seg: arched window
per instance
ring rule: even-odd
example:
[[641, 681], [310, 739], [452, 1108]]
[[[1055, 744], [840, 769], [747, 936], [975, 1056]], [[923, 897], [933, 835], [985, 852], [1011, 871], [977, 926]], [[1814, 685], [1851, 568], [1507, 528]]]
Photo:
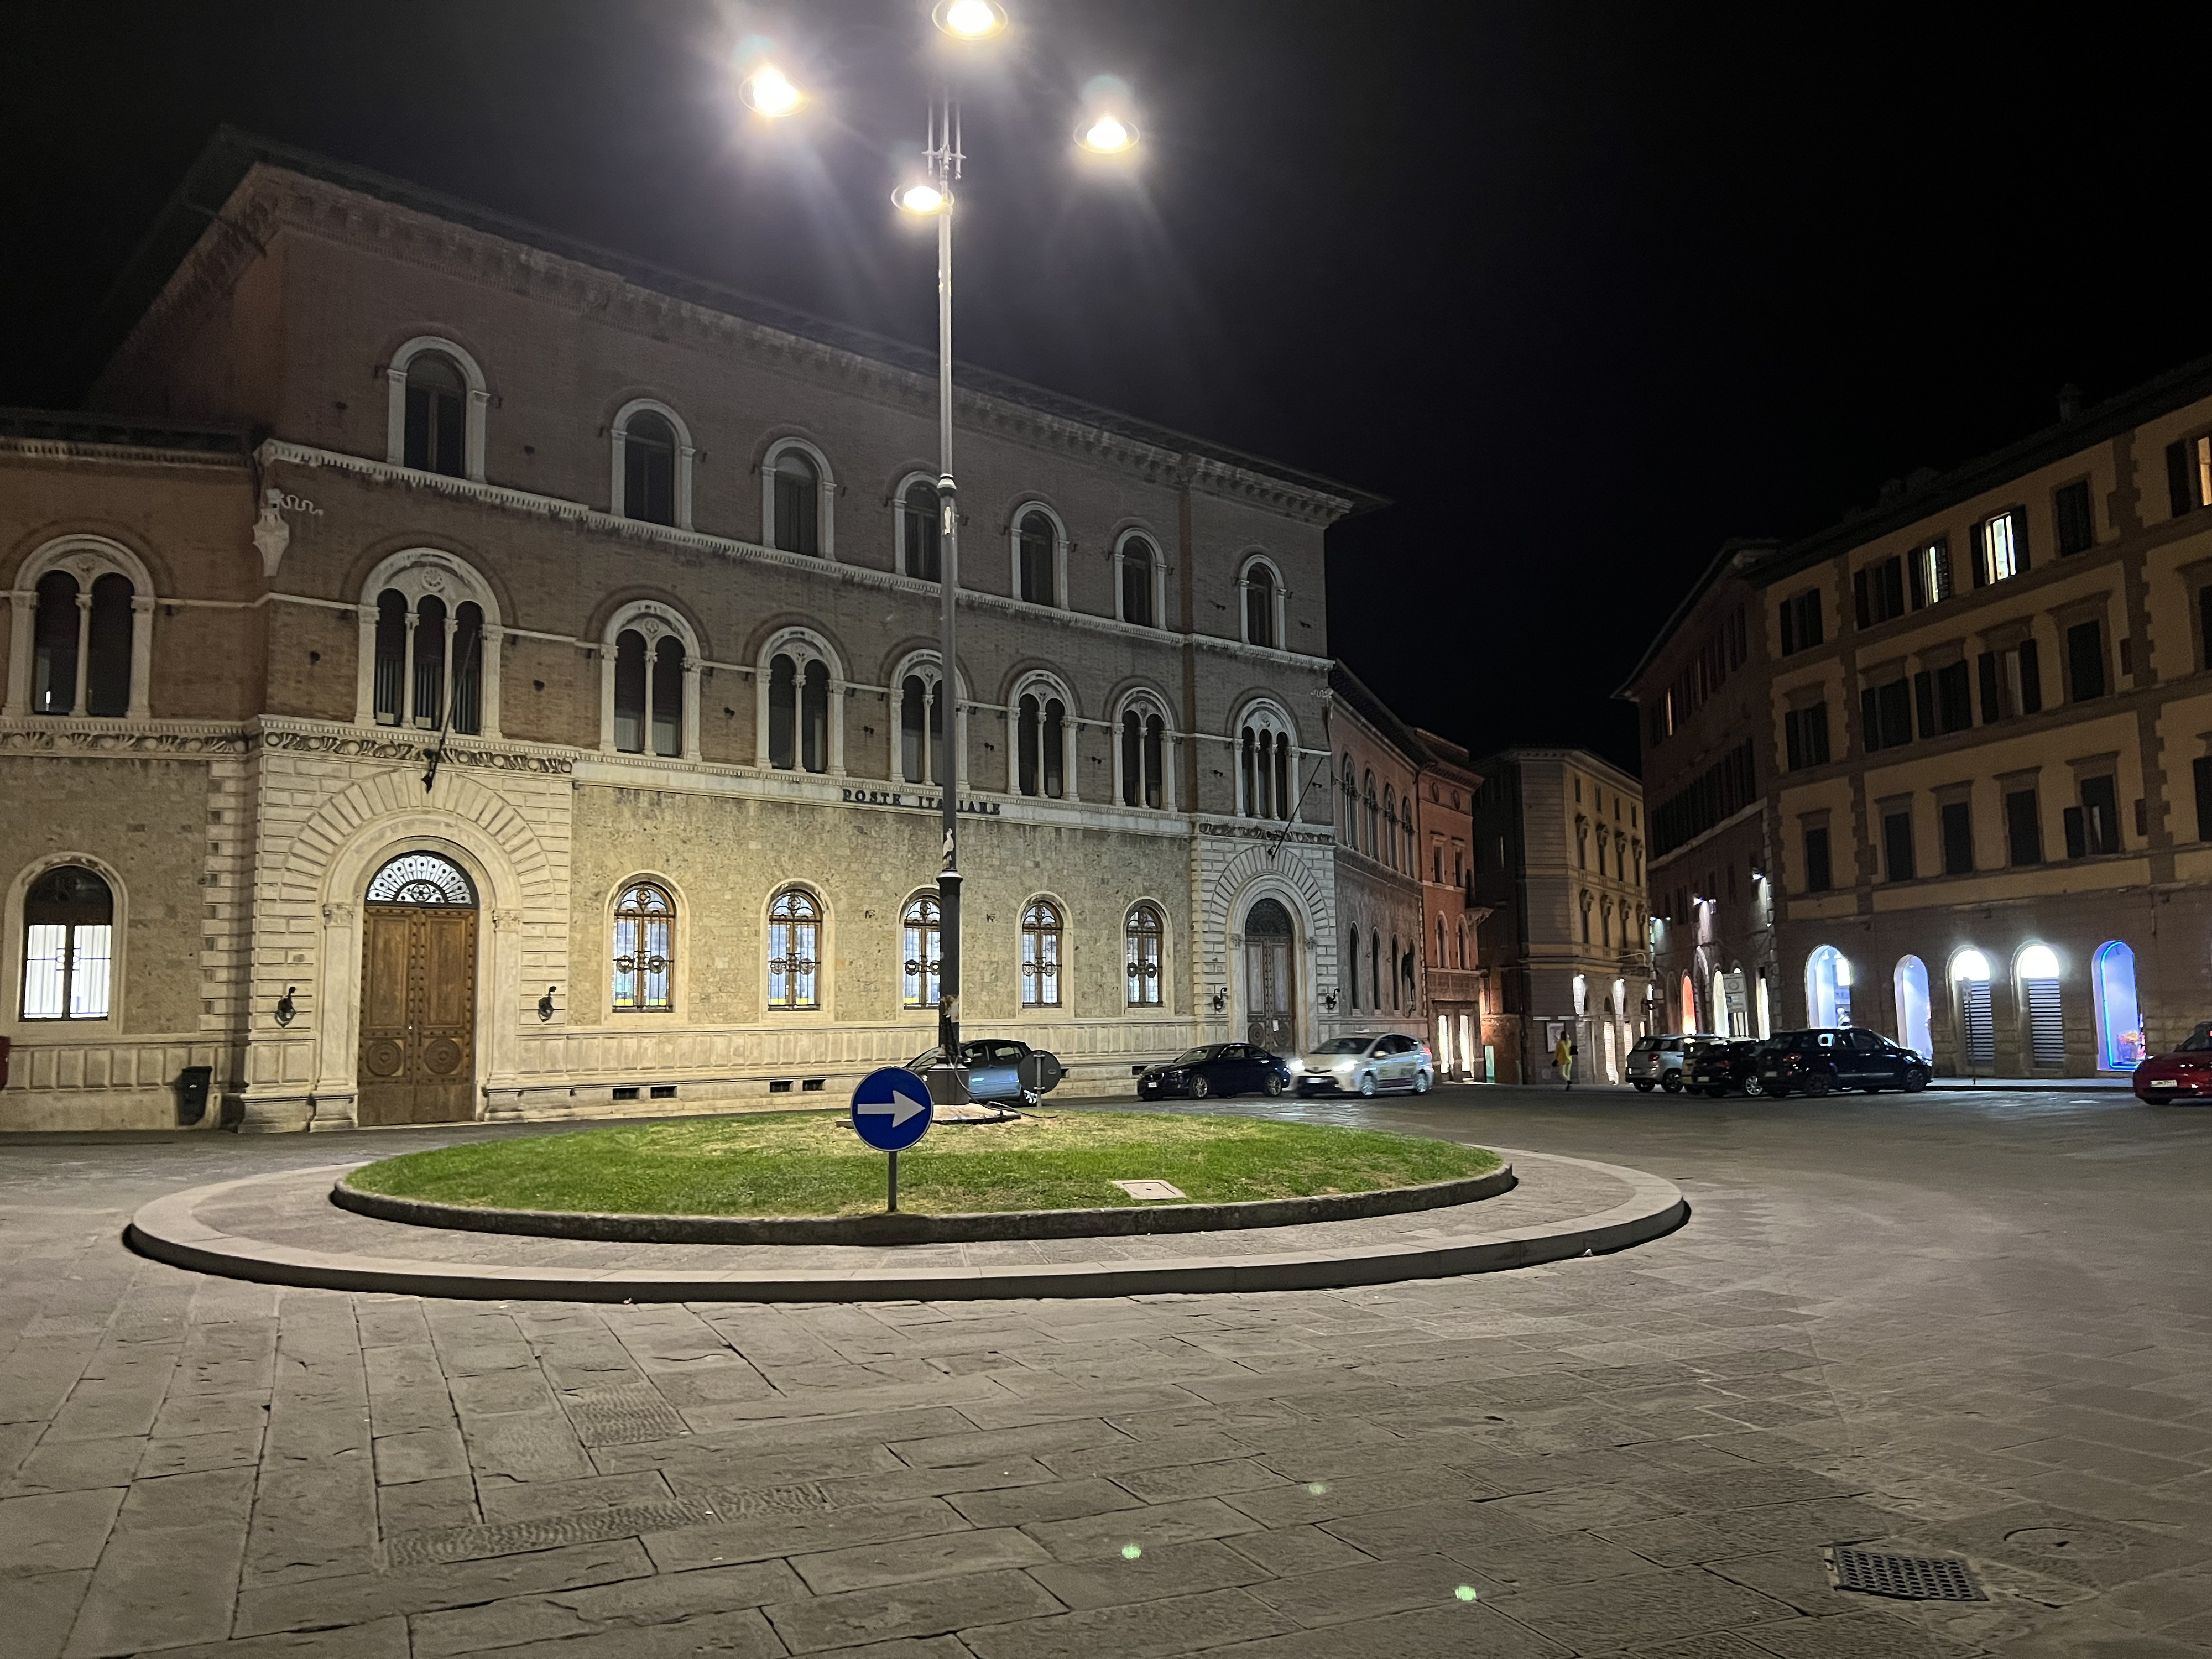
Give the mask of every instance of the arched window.
[[1048, 514], [1034, 509], [1022, 516], [1017, 531], [1018, 596], [1026, 602], [1053, 606], [1058, 604], [1056, 574], [1058, 540], [1055, 524]]
[[675, 429], [663, 415], [647, 408], [631, 415], [620, 428], [623, 453], [623, 489], [621, 511], [629, 519], [672, 526], [677, 525], [678, 439]]
[[365, 891], [365, 900], [370, 903], [474, 908], [477, 902], [477, 891], [467, 872], [449, 859], [434, 853], [418, 851], [399, 854], [386, 862], [371, 878]]
[[2055, 951], [2045, 945], [2032, 944], [2020, 952], [2016, 963], [2027, 1024], [2030, 1063], [2039, 1068], [2063, 1066], [2065, 1060], [2059, 961]]
[[1383, 798], [1383, 819], [1385, 832], [1383, 859], [1389, 868], [1395, 870], [1398, 866], [1398, 856], [1400, 824], [1395, 787], [1386, 783]]
[[907, 484], [899, 504], [903, 574], [919, 580], [935, 581], [942, 580], [941, 502], [935, 487], [926, 479], [917, 478]]
[[1150, 903], [1140, 902], [1131, 908], [1125, 922], [1125, 961], [1127, 1004], [1133, 1007], [1157, 1007], [1163, 1004], [1162, 947], [1164, 930], [1160, 911]]
[[[1809, 955], [1805, 970], [1809, 1024], [1815, 1028], [1851, 1026], [1851, 990], [1853, 977], [1850, 963], [1835, 946], [1823, 945]], [[1717, 1007], [1715, 1016], [1717, 1030], [1720, 1016]]]
[[432, 550], [415, 550], [379, 564], [360, 600], [362, 666], [356, 718], [389, 726], [495, 735], [498, 659], [495, 611], [488, 587], [450, 555]]
[[620, 752], [643, 753], [647, 715], [648, 673], [647, 654], [642, 634], [630, 629], [618, 635], [615, 659], [615, 746]]
[[24, 959], [21, 1016], [26, 1020], [105, 1019], [110, 1012], [112, 951], [113, 899], [106, 883], [94, 872], [79, 866], [64, 865], [46, 872], [28, 888], [24, 902]]
[[1698, 1032], [1699, 1025], [1693, 982], [1689, 974], [1685, 971], [1680, 980], [1680, 1031], [1685, 1035]]
[[1164, 719], [1151, 702], [1140, 701], [1125, 708], [1120, 726], [1121, 803], [1127, 806], [1160, 809], [1166, 805], [1164, 760]]
[[70, 571], [52, 568], [36, 581], [30, 707], [33, 714], [122, 717], [132, 712], [136, 593], [131, 578], [112, 569], [91, 577], [88, 593]]
[[1293, 775], [1293, 747], [1285, 720], [1278, 710], [1262, 706], [1248, 712], [1239, 734], [1238, 812], [1255, 818], [1288, 818], [1296, 793]]
[[1347, 1006], [1356, 1012], [1361, 1006], [1360, 994], [1359, 931], [1356, 926], [1348, 929], [1346, 955]]
[[1340, 832], [1346, 847], [1356, 849], [1358, 844], [1358, 799], [1357, 778], [1352, 757], [1348, 753], [1343, 756], [1340, 775]]
[[1370, 858], [1380, 860], [1380, 821], [1377, 795], [1373, 775], [1370, 769], [1364, 775], [1364, 799], [1366, 823], [1365, 850]]
[[804, 888], [790, 887], [777, 893], [769, 908], [768, 977], [769, 1006], [772, 1009], [800, 1010], [818, 1008], [821, 912], [814, 895]]
[[627, 887], [617, 899], [612, 940], [612, 1008], [617, 1012], [667, 1011], [672, 1007], [673, 931], [676, 908], [670, 895], [657, 884], [641, 883]]
[[1148, 627], [1155, 625], [1154, 586], [1158, 556], [1150, 541], [1140, 536], [1130, 536], [1124, 540], [1119, 552], [1121, 618], [1126, 623]]
[[443, 723], [447, 662], [448, 658], [447, 608], [442, 598], [426, 596], [416, 602], [416, 626], [412, 634], [411, 723], [417, 727], [435, 729]]
[[1018, 791], [1024, 795], [1060, 798], [1066, 794], [1065, 752], [1066, 739], [1066, 711], [1062, 699], [1042, 690], [1024, 693], [1018, 703]]
[[615, 665], [615, 747], [621, 752], [646, 753], [648, 734], [652, 754], [674, 757], [683, 752], [685, 652], [683, 641], [672, 634], [662, 634], [650, 649], [639, 629], [624, 629], [617, 637]]
[[1390, 1006], [1393, 1012], [1397, 1012], [1401, 1006], [1401, 993], [1400, 976], [1395, 969], [1400, 955], [1400, 938], [1395, 933], [1391, 937], [1391, 960], [1394, 969], [1390, 980]]
[[468, 384], [463, 371], [454, 361], [442, 352], [426, 350], [416, 353], [405, 367], [404, 465], [411, 469], [458, 477], [468, 477], [467, 434]]
[[1433, 960], [1437, 967], [1449, 967], [1449, 962], [1447, 951], [1446, 925], [1440, 915], [1436, 920], [1435, 928], [1436, 937], [1436, 953]]
[[1273, 571], [1266, 563], [1255, 561], [1248, 565], [1243, 580], [1245, 638], [1249, 644], [1274, 648], [1279, 642], [1276, 628], [1279, 588]]
[[809, 454], [795, 447], [786, 447], [775, 458], [773, 474], [773, 545], [781, 550], [815, 556], [821, 555], [820, 507], [823, 489], [821, 471]]
[[1994, 1029], [1990, 991], [1991, 969], [1985, 956], [1978, 950], [1970, 949], [1959, 951], [1951, 961], [1950, 976], [1959, 1012], [1962, 1059], [1970, 1068], [1993, 1067], [1995, 1058]]
[[902, 680], [900, 699], [901, 779], [909, 783], [930, 782], [934, 763], [941, 757], [942, 713], [938, 684], [916, 673], [909, 673]]
[[1379, 1012], [1382, 1004], [1383, 977], [1381, 958], [1381, 936], [1378, 931], [1370, 936], [1368, 965], [1370, 1007]]
[[[1924, 1060], [1932, 1058], [1929, 983], [1925, 964], [1918, 957], [1908, 954], [1899, 960], [1893, 973], [1893, 994], [1897, 1012], [1899, 1045], [1916, 1052]], [[1764, 1002], [1764, 980], [1759, 984]]]
[[2136, 989], [2134, 952], [2125, 943], [2115, 940], [2101, 945], [2094, 957], [2094, 980], [2099, 1032], [2100, 1069], [2131, 1072], [2148, 1054]]
[[826, 772], [830, 766], [830, 669], [819, 657], [806, 656], [802, 665], [799, 654], [779, 651], [770, 659], [767, 690], [769, 764], [775, 769]]
[[1028, 905], [1023, 914], [1021, 946], [1022, 1004], [1024, 1007], [1055, 1007], [1060, 1006], [1061, 916], [1055, 906], [1041, 899]]
[[938, 896], [927, 892], [910, 899], [902, 915], [903, 975], [902, 1006], [910, 1011], [939, 1006], [941, 958], [941, 911]]

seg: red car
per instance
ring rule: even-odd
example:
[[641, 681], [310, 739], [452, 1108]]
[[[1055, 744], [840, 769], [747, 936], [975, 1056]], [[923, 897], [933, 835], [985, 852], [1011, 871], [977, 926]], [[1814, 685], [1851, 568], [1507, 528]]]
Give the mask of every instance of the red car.
[[2212, 1021], [2200, 1024], [2175, 1050], [2142, 1060], [2133, 1073], [2133, 1091], [2141, 1100], [2153, 1103], [2180, 1098], [2212, 1098]]

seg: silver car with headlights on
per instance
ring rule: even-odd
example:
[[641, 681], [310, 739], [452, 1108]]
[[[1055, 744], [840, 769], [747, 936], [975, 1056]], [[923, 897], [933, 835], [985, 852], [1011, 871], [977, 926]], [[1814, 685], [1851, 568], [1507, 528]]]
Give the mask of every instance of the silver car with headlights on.
[[1402, 1091], [1425, 1094], [1435, 1080], [1433, 1054], [1426, 1042], [1396, 1033], [1340, 1037], [1322, 1044], [1294, 1062], [1293, 1073], [1300, 1095], [1337, 1091], [1370, 1097], [1379, 1092]]

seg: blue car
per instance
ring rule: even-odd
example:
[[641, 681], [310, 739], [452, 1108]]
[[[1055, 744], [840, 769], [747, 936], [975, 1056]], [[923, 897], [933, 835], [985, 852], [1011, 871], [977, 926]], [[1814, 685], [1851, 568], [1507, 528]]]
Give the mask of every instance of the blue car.
[[[1064, 1071], [1055, 1056], [1015, 1040], [991, 1039], [963, 1042], [958, 1062], [969, 1070], [969, 1092], [971, 1101], [1033, 1106], [1060, 1081]], [[1033, 1054], [1042, 1062], [1041, 1086], [1033, 1090], [1024, 1086], [1019, 1073], [1023, 1060]], [[941, 1061], [943, 1049], [934, 1046], [908, 1063], [908, 1068], [920, 1075]]]
[[1245, 1043], [1226, 1043], [1194, 1048], [1169, 1060], [1147, 1067], [1139, 1074], [1137, 1091], [1142, 1099], [1155, 1099], [1167, 1094], [1200, 1098], [1255, 1091], [1277, 1097], [1290, 1087], [1291, 1073], [1285, 1062], [1265, 1048]]

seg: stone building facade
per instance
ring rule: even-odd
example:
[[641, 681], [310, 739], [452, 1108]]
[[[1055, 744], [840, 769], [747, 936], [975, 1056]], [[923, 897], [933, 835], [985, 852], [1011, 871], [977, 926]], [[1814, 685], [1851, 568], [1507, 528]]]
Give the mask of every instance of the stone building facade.
[[[1978, 461], [1888, 485], [1873, 507], [1798, 543], [1729, 549], [1687, 598], [1625, 690], [1640, 704], [1654, 802], [1653, 908], [1685, 927], [1724, 862], [1746, 878], [1763, 911], [1738, 916], [1747, 966], [1756, 927], [1771, 927], [1773, 1024], [1872, 1026], [1929, 1055], [1942, 1073], [2015, 1076], [2124, 1073], [2208, 1018], [2212, 986], [2212, 362], [2198, 362], [2093, 409], [2063, 399], [2058, 423]], [[1724, 688], [1699, 670], [1712, 639], [1732, 640]]]
[[1553, 1046], [1563, 1033], [1577, 1043], [1582, 1081], [1619, 1083], [1628, 1048], [1652, 1028], [1643, 793], [1636, 780], [1596, 755], [1577, 749], [1506, 750], [1475, 763], [1481, 782], [1474, 797], [1474, 897], [1483, 909], [1481, 957], [1498, 989], [1498, 1016], [1486, 1025], [1486, 1039], [1498, 1052], [1499, 1081], [1540, 1081], [1557, 1078]]
[[913, 486], [935, 478], [934, 361], [923, 353], [664, 273], [333, 162], [228, 137], [202, 158], [124, 282], [90, 404], [119, 416], [15, 416], [0, 426], [0, 553], [14, 576], [1, 757], [15, 823], [7, 1127], [169, 1124], [187, 1066], [208, 1067], [216, 1100], [204, 1118], [265, 1127], [675, 1109], [826, 1091], [933, 1042], [939, 789], [954, 787], [966, 813], [966, 1026], [1054, 1048], [1079, 1091], [1191, 1042], [1261, 1030], [1302, 1045], [1342, 1024], [1331, 794], [1306, 784], [1331, 762], [1323, 531], [1370, 500], [1340, 485], [975, 371], [958, 386], [962, 654], [949, 696], [935, 647], [940, 552]]

